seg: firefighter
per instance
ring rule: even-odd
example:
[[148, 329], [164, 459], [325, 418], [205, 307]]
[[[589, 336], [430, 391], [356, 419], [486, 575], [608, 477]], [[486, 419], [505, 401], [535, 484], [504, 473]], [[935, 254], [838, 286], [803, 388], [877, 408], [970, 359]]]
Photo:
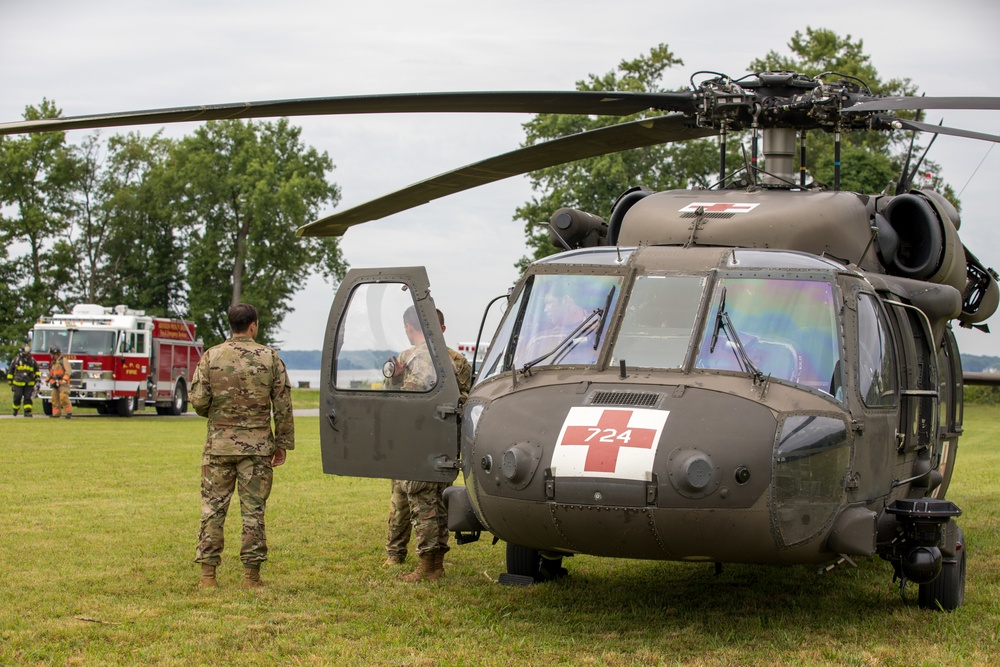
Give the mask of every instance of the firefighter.
[[16, 417], [23, 403], [25, 417], [32, 417], [33, 398], [40, 375], [39, 366], [30, 353], [30, 345], [26, 343], [10, 363], [7, 372], [7, 380], [13, 391], [13, 416]]
[[52, 360], [49, 370], [48, 383], [51, 388], [52, 417], [59, 417], [61, 412], [63, 417], [67, 419], [71, 418], [72, 410], [72, 405], [70, 401], [70, 389], [71, 367], [68, 359], [61, 354], [60, 348], [54, 346], [49, 349]]

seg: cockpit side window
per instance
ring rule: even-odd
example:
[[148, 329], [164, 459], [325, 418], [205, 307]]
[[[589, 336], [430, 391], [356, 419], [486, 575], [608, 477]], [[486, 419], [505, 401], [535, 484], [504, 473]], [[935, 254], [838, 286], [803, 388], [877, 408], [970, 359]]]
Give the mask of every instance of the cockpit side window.
[[895, 355], [885, 318], [872, 295], [861, 293], [858, 300], [858, 377], [860, 396], [867, 407], [887, 407], [896, 405], [897, 391], [897, 368]]

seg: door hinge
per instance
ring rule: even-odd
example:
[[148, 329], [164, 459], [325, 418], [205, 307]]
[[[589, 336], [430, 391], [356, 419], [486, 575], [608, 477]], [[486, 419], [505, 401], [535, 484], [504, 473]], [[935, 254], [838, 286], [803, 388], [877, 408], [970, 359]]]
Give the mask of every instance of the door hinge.
[[447, 455], [441, 455], [435, 458], [435, 470], [446, 471], [459, 470], [460, 464], [458, 460], [449, 458]]

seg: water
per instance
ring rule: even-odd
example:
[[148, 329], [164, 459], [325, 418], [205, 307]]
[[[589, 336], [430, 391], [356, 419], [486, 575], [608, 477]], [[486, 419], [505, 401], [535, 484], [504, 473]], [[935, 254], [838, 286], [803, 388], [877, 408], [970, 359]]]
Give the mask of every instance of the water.
[[[292, 388], [299, 388], [301, 382], [309, 382], [308, 388], [315, 389], [319, 389], [321, 373], [320, 369], [289, 369], [287, 371]], [[382, 382], [384, 380], [381, 369], [365, 369], [363, 370], [341, 371], [340, 376], [348, 381]]]
[[298, 388], [302, 382], [307, 382], [309, 388], [316, 389], [320, 388], [320, 376], [321, 372], [319, 369], [309, 370], [295, 370], [289, 369], [287, 372], [292, 388]]

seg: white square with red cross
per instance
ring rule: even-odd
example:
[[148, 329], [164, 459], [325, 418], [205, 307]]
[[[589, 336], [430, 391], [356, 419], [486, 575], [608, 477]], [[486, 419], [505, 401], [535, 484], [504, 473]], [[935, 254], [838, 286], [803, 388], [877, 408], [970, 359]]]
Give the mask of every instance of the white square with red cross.
[[629, 480], [649, 480], [658, 445], [669, 411], [645, 409], [584, 407], [573, 407], [569, 412], [562, 426], [551, 460], [552, 475], [556, 477], [604, 477]]

